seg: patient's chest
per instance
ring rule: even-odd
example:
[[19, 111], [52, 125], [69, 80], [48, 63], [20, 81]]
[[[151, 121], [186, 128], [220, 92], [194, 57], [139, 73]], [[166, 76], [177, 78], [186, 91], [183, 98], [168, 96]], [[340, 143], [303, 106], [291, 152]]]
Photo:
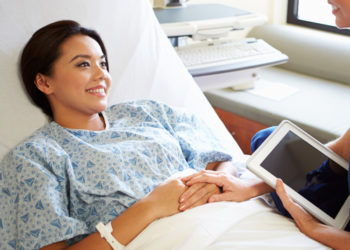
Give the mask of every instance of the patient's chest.
[[138, 127], [134, 128], [111, 129], [101, 133], [96, 133], [85, 138], [83, 134], [72, 134], [63, 146], [64, 151], [69, 154], [68, 168], [73, 172], [70, 178], [80, 190], [91, 193], [95, 193], [99, 195], [117, 192], [121, 192], [127, 195], [138, 199], [143, 197], [148, 193], [157, 185], [171, 175], [186, 168], [187, 164], [184, 158], [180, 147], [177, 141], [166, 130], [152, 127]]
[[93, 214], [96, 213], [96, 221], [101, 220], [101, 216], [107, 216], [106, 221], [116, 217], [127, 208], [150, 192], [160, 183], [170, 176], [189, 167], [178, 142], [169, 132], [157, 123], [151, 123], [147, 125], [139, 123], [132, 126], [121, 126], [117, 124], [102, 132], [96, 132], [77, 130], [69, 130], [65, 129], [58, 132], [57, 139], [63, 152], [55, 155], [62, 155], [62, 159], [57, 161], [64, 161], [66, 177], [62, 176], [70, 186], [70, 212], [73, 217], [86, 218], [93, 221]]

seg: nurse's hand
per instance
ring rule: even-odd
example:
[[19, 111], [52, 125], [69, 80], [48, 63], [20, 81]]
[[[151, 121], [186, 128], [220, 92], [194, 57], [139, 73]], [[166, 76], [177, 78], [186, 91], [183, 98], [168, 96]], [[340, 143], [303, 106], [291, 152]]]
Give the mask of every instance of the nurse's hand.
[[276, 182], [276, 192], [281, 200], [285, 209], [288, 211], [295, 221], [299, 229], [305, 234], [310, 236], [310, 234], [320, 223], [312, 216], [299, 205], [292, 200], [288, 195], [284, 187], [283, 183], [281, 179], [277, 179]]
[[276, 191], [284, 206], [293, 218], [301, 232], [302, 232], [309, 237], [333, 249], [349, 249], [350, 243], [350, 232], [344, 231], [328, 225], [323, 224], [318, 221], [307, 212], [300, 206], [291, 200], [285, 190], [282, 182], [279, 178], [276, 182]]
[[207, 198], [207, 202], [230, 201], [244, 201], [256, 196], [272, 191], [272, 189], [265, 183], [259, 179], [243, 180], [227, 172], [219, 171], [203, 170], [203, 171], [196, 173], [186, 177], [182, 178], [182, 180], [186, 185], [190, 187], [180, 198], [180, 209], [183, 207], [190, 208], [192, 203], [193, 195], [191, 189], [194, 186], [200, 184], [213, 184], [220, 188], [222, 192], [218, 192], [208, 193], [208, 195], [203, 197]]

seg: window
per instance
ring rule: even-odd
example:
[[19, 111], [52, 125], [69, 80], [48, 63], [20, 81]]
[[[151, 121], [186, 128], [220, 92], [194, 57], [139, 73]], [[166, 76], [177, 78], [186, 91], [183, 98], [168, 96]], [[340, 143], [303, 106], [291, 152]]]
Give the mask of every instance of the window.
[[290, 23], [312, 28], [343, 34], [350, 35], [350, 29], [338, 29], [335, 25], [335, 18], [332, 13], [331, 7], [326, 0], [288, 0], [288, 9], [287, 22]]

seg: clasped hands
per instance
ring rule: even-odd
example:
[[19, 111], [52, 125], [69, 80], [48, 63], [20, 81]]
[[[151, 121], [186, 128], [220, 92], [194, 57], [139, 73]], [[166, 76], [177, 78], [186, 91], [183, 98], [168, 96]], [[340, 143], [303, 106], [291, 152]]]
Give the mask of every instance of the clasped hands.
[[[261, 180], [244, 180], [222, 171], [204, 170], [199, 172], [171, 178], [164, 183], [157, 187], [154, 191], [158, 192], [163, 189], [162, 198], [158, 197], [158, 202], [162, 204], [165, 209], [163, 216], [167, 216], [199, 206], [207, 203], [223, 201], [233, 201], [237, 202], [244, 201], [262, 194], [273, 191], [267, 184], [263, 183], [263, 187], [261, 187]], [[283, 183], [279, 178], [276, 183], [276, 190], [284, 206], [290, 213], [295, 220], [301, 230], [305, 232], [309, 226], [318, 222], [307, 212], [301, 207], [290, 199], [284, 188]], [[169, 214], [169, 205], [171, 204], [172, 210]]]
[[[259, 180], [243, 180], [237, 177], [224, 172], [219, 171], [203, 170], [203, 171], [181, 178], [185, 185], [191, 187], [198, 184], [211, 183], [216, 185], [221, 188], [222, 192], [218, 193], [213, 193], [203, 197], [208, 197], [207, 202], [230, 201], [235, 201], [237, 202], [244, 201], [262, 194], [273, 191], [266, 183], [263, 183]], [[282, 201], [283, 205], [291, 215], [302, 232], [308, 235], [319, 222], [300, 206], [289, 197], [284, 187], [284, 185], [281, 179], [277, 179], [276, 184], [276, 192]], [[191, 200], [193, 191], [190, 188], [184, 192], [180, 198], [180, 210], [182, 205]], [[182, 204], [181, 199], [185, 199]], [[193, 206], [189, 206], [188, 208], [195, 207]]]
[[179, 212], [184, 211], [197, 206], [207, 203], [210, 198], [214, 195], [221, 193], [221, 188], [215, 184], [202, 182], [192, 183], [186, 184], [186, 180], [190, 180], [191, 176], [195, 176], [194, 171], [195, 170], [178, 173], [172, 176], [162, 183], [158, 185], [155, 189], [144, 198], [144, 201], [154, 208], [153, 211], [152, 218], [157, 219], [168, 216], [173, 215]]
[[242, 201], [247, 200], [252, 197], [249, 192], [250, 186], [249, 182], [241, 179], [235, 176], [222, 171], [204, 170], [199, 172], [186, 176], [181, 179], [188, 189], [181, 195], [179, 200], [180, 204], [179, 207], [180, 211], [186, 210], [208, 202], [229, 201]]
[[156, 206], [159, 213], [157, 216], [158, 218], [172, 215], [180, 211], [184, 211], [209, 202], [226, 201], [243, 201], [251, 198], [248, 191], [249, 187], [249, 183], [234, 176], [221, 171], [205, 170], [196, 173], [195, 171], [188, 172], [183, 172], [171, 177], [163, 183], [159, 185], [148, 195], [147, 200], [150, 200]]

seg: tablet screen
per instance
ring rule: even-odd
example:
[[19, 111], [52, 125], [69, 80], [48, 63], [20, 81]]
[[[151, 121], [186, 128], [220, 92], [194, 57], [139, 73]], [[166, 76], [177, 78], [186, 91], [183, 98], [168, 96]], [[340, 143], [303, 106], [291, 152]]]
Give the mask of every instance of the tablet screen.
[[[260, 165], [277, 177], [281, 178], [286, 184], [297, 192], [305, 188], [307, 174], [311, 171], [319, 168], [324, 162], [328, 160], [328, 157], [292, 132], [290, 130]], [[303, 195], [303, 192], [299, 193], [311, 202], [333, 218], [335, 218], [348, 196], [347, 184], [343, 187], [336, 186], [337, 190], [334, 191], [338, 194], [344, 194], [341, 202], [338, 200], [339, 205], [332, 205], [331, 209], [322, 207], [322, 202], [319, 201], [323, 199], [321, 191], [317, 201], [315, 201], [308, 199], [307, 195]], [[334, 162], [332, 162], [332, 167], [339, 168], [340, 173], [346, 171], [346, 170]], [[329, 195], [324, 197], [324, 199], [329, 199]], [[308, 182], [308, 187], [313, 184]]]

